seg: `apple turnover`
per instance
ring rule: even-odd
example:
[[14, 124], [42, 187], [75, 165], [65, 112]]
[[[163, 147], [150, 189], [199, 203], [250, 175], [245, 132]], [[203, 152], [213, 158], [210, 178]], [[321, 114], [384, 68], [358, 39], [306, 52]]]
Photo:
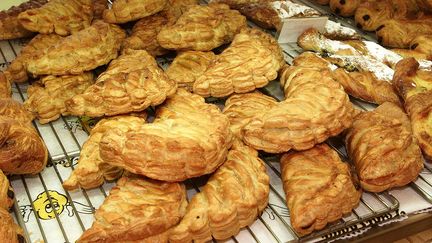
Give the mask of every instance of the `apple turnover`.
[[5, 74], [4, 72], [0, 72], [0, 99], [7, 98], [11, 97], [11, 86], [10, 82], [8, 78]]
[[124, 31], [119, 27], [115, 25], [105, 23], [99, 20], [94, 22], [91, 26], [67, 37], [58, 42], [41, 55], [27, 61], [27, 70], [34, 75], [59, 75], [80, 74], [85, 71], [89, 71], [99, 66], [107, 64], [111, 60], [116, 58], [122, 42], [126, 35]]
[[8, 243], [17, 243], [26, 242], [24, 235], [24, 231], [17, 225], [12, 217], [8, 211], [8, 210], [4, 209], [0, 207], [0, 238], [3, 242]]
[[212, 239], [221, 240], [227, 239], [232, 236], [238, 234], [241, 228], [245, 227], [253, 223], [267, 205], [269, 194], [269, 179], [263, 161], [259, 159], [257, 151], [254, 150], [237, 141], [228, 154], [226, 162], [211, 176], [206, 184], [199, 193], [192, 198], [188, 206], [184, 217], [177, 226], [172, 229], [169, 238], [170, 242], [205, 242]]
[[0, 209], [2, 208], [7, 210], [12, 207], [13, 203], [14, 205], [14, 200], [15, 194], [11, 186], [10, 185], [9, 181], [0, 169]]
[[283, 186], [286, 196], [287, 205], [290, 212], [290, 216], [291, 224], [296, 232], [301, 235], [307, 235], [314, 231], [323, 229], [326, 225], [339, 219], [345, 214], [347, 214], [358, 205], [362, 193], [360, 187], [351, 172], [348, 164], [341, 161], [337, 153], [325, 144], [320, 144], [308, 150], [299, 152], [294, 151], [284, 154], [281, 159], [281, 165]]
[[213, 172], [222, 164], [232, 143], [232, 134], [229, 127], [229, 119], [221, 113], [218, 107], [212, 104], [206, 104], [203, 98], [197, 95], [192, 94], [180, 88], [176, 94], [167, 99], [163, 105], [158, 108], [154, 122], [149, 124], [145, 124], [130, 131], [124, 132], [118, 129], [112, 129], [104, 134], [100, 143], [100, 154], [104, 162], [117, 166], [136, 174], [141, 174], [151, 178], [166, 181], [183, 181], [189, 178], [196, 177]]
[[19, 14], [18, 17], [19, 22], [24, 28], [33, 32], [37, 32], [45, 34], [55, 33], [62, 36], [66, 36], [79, 31], [90, 26], [93, 16], [93, 11], [92, 0], [50, 0], [49, 2], [38, 8], [30, 9]]
[[108, 23], [124, 23], [128, 22], [149, 16], [159, 12], [164, 9], [168, 1], [169, 0], [144, 0], [146, 1], [138, 0], [116, 0], [112, 5], [112, 9], [106, 9], [103, 14], [103, 19]]
[[169, 96], [175, 93], [177, 87], [175, 81], [171, 80], [167, 76], [158, 66], [154, 58], [143, 50], [129, 50], [111, 62], [106, 71], [99, 76], [94, 85], [92, 85], [82, 94], [77, 95], [66, 102], [68, 112], [73, 115], [95, 117], [116, 115], [142, 111], [151, 106], [155, 106], [160, 104]]
[[257, 29], [245, 29], [236, 35], [231, 45], [220, 54], [216, 58], [202, 75], [195, 82], [193, 88], [194, 93], [198, 94], [204, 97], [212, 96], [215, 97], [222, 97], [227, 96], [233, 93], [246, 93], [266, 85], [271, 81], [277, 78], [278, 72], [285, 62], [283, 57], [281, 48], [272, 36]]
[[179, 222], [185, 213], [187, 205], [186, 192], [184, 185], [177, 183], [170, 183], [153, 180], [133, 175], [129, 175], [121, 178], [100, 207], [95, 214], [95, 221], [90, 229], [86, 230], [83, 234], [77, 241], [78, 243], [91, 242], [161, 242], [167, 242], [168, 230]]

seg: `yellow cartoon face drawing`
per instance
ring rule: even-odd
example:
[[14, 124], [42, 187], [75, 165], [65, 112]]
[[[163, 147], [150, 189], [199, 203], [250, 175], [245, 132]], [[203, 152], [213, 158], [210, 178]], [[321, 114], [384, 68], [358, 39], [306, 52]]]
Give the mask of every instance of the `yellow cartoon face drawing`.
[[50, 190], [48, 191], [52, 201], [52, 207], [47, 193], [43, 193], [39, 194], [37, 198], [34, 202], [34, 207], [39, 218], [42, 219], [46, 220], [55, 218], [55, 214], [60, 215], [68, 204], [68, 200], [66, 196], [59, 193], [55, 191]]

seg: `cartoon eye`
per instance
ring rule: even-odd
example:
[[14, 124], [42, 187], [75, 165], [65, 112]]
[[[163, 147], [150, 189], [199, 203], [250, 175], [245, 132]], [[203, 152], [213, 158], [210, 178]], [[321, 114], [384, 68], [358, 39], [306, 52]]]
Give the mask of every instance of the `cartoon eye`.
[[45, 211], [48, 213], [51, 213], [52, 211], [52, 209], [51, 204], [47, 204], [45, 207]]

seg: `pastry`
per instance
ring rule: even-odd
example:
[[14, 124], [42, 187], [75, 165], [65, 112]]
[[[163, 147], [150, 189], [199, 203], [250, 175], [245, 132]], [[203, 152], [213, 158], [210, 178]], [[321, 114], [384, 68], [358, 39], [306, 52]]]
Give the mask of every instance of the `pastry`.
[[37, 32], [45, 34], [55, 33], [62, 36], [66, 36], [70, 34], [75, 33], [89, 26], [93, 18], [92, 0], [50, 0], [49, 2], [38, 8], [30, 9], [23, 12], [18, 15], [18, 21], [24, 28], [33, 32]]
[[432, 60], [432, 35], [418, 35], [410, 42], [410, 46], [409, 48], [414, 51], [422, 53], [428, 57], [424, 59]]
[[361, 36], [354, 30], [350, 28], [342, 26], [341, 24], [330, 20], [327, 20], [323, 34], [326, 37], [333, 40], [357, 40], [361, 39]]
[[29, 31], [22, 27], [18, 20], [18, 16], [20, 13], [30, 9], [38, 8], [45, 4], [46, 4], [47, 0], [30, 0], [19, 5], [11, 7], [7, 10], [0, 11], [0, 40], [16, 39], [17, 38], [29, 37], [33, 35], [33, 32]]
[[21, 49], [21, 51], [15, 59], [11, 63], [7, 68], [5, 73], [11, 81], [20, 83], [28, 80], [27, 67], [27, 61], [37, 58], [41, 56], [52, 46], [64, 39], [65, 38], [55, 34], [39, 34], [33, 38], [26, 46]]
[[330, 0], [329, 3], [330, 8], [334, 14], [340, 15], [344, 17], [348, 17], [353, 16], [356, 10], [359, 6], [362, 1], [363, 0]]
[[170, 79], [175, 80], [177, 83], [179, 88], [184, 88], [191, 92], [192, 92], [194, 83], [206, 70], [217, 56], [213, 52], [191, 51], [187, 51], [178, 54], [166, 71], [166, 73]]
[[277, 73], [285, 62], [283, 57], [281, 48], [272, 36], [257, 29], [244, 28], [240, 33], [236, 35], [233, 41], [229, 47], [223, 51], [201, 76], [195, 82], [193, 88], [193, 92], [205, 97], [211, 96], [216, 97], [222, 97], [227, 96], [233, 93], [244, 93], [249, 92], [264, 86], [269, 82], [277, 78]]
[[106, 64], [111, 60], [117, 58], [117, 53], [120, 48], [122, 40], [125, 38], [125, 32], [119, 27], [115, 25], [105, 23], [102, 21], [96, 21], [91, 26], [61, 40], [55, 45], [51, 47], [43, 54], [27, 61], [27, 70], [34, 75], [58, 75], [79, 74], [85, 71], [91, 70], [99, 66]]
[[14, 222], [14, 220], [10, 214], [7, 210], [0, 207], [0, 239], [2, 239], [2, 242], [9, 243], [19, 243], [26, 242], [24, 235], [24, 231]]
[[25, 109], [23, 105], [16, 101], [10, 98], [3, 98], [1, 99], [0, 100], [0, 117], [13, 119], [19, 122], [24, 123], [31, 123], [31, 122], [34, 118], [34, 117], [30, 112]]
[[11, 86], [10, 82], [8, 78], [4, 73], [5, 72], [0, 72], [0, 99], [7, 98], [11, 97]]
[[92, 0], [93, 10], [93, 20], [98, 19], [102, 19], [103, 17], [103, 13], [105, 9], [108, 9], [108, 1], [106, 0]]
[[224, 4], [211, 4], [207, 6], [196, 5], [192, 7], [181, 16], [174, 25], [164, 27], [158, 34], [157, 39], [160, 45], [166, 49], [207, 51], [211, 50], [223, 44], [230, 43], [233, 39], [235, 34], [239, 32], [241, 28], [246, 27], [246, 18], [237, 11], [235, 10], [230, 10], [228, 6]]
[[407, 58], [412, 57], [416, 59], [417, 61], [426, 60], [432, 60], [432, 53], [429, 55], [419, 51], [408, 49], [391, 49], [391, 51], [392, 51], [399, 55], [403, 58]]
[[292, 149], [299, 150], [306, 150], [311, 148], [316, 144], [323, 142], [328, 138], [337, 135], [347, 128], [351, 126], [354, 109], [341, 85], [334, 80], [330, 71], [317, 68], [312, 68], [297, 66], [291, 66], [283, 69], [280, 80], [286, 99], [267, 110], [254, 116], [242, 129], [243, 141], [254, 148], [260, 150], [271, 153], [275, 153], [286, 152]]
[[169, 238], [170, 242], [205, 242], [212, 239], [221, 240], [227, 239], [232, 236], [238, 234], [240, 229], [253, 223], [267, 205], [269, 194], [269, 177], [266, 172], [264, 162], [258, 157], [258, 153], [254, 150], [244, 145], [240, 142], [235, 142], [235, 144], [228, 154], [226, 162], [211, 176], [204, 187], [191, 200], [186, 210], [186, 214], [177, 226], [172, 229]]
[[156, 118], [153, 123], [145, 124], [130, 131], [124, 132], [118, 129], [112, 129], [106, 132], [100, 141], [100, 154], [104, 162], [117, 166], [136, 174], [141, 174], [150, 178], [171, 182], [184, 180], [213, 172], [224, 162], [226, 155], [232, 143], [232, 134], [229, 128], [229, 119], [221, 113], [217, 106], [205, 103], [203, 98], [197, 95], [192, 94], [180, 88], [176, 94], [167, 99], [164, 104], [157, 109]]
[[169, 0], [144, 0], [146, 1], [138, 0], [116, 0], [112, 5], [112, 9], [106, 9], [103, 13], [103, 19], [108, 23], [124, 23], [139, 19], [145, 17], [152, 15], [159, 12], [164, 9], [168, 1]]
[[82, 94], [77, 95], [66, 102], [66, 106], [70, 114], [80, 116], [98, 117], [103, 116], [111, 116], [119, 114], [124, 114], [132, 112], [138, 112], [144, 110], [150, 106], [155, 106], [161, 104], [166, 98], [174, 93], [177, 87], [175, 82], [169, 79], [163, 71], [158, 66], [154, 58], [143, 50], [129, 50], [111, 62], [106, 71], [99, 76], [94, 85], [92, 85]]
[[376, 29], [376, 33], [379, 43], [385, 46], [396, 48], [408, 48], [415, 37], [419, 35], [432, 35], [432, 18], [426, 19], [409, 20], [407, 19], [402, 20], [400, 19], [390, 19], [385, 21]]
[[86, 230], [83, 234], [77, 241], [78, 243], [93, 242], [167, 242], [166, 237], [165, 240], [156, 240], [159, 235], [166, 236], [166, 231], [177, 224], [181, 219], [185, 213], [187, 204], [186, 195], [186, 191], [184, 185], [177, 183], [170, 183], [162, 182], [141, 177], [134, 175], [129, 175], [121, 178], [100, 207], [95, 214], [95, 221], [90, 229]]
[[93, 84], [93, 73], [89, 72], [86, 72], [82, 74], [74, 76], [46, 76], [42, 78], [37, 82], [32, 84], [27, 90], [28, 98], [24, 103], [25, 108], [36, 116], [41, 124], [44, 124], [57, 119], [62, 115], [68, 115], [65, 103], [65, 101], [79, 94], [82, 94], [89, 86]]
[[428, 70], [418, 70], [419, 66], [418, 62], [412, 58], [401, 60], [396, 66], [393, 82], [395, 87], [405, 102], [405, 109], [410, 117], [413, 133], [417, 139], [425, 157], [432, 159], [432, 98], [432, 71]]
[[124, 133], [145, 123], [146, 113], [140, 113], [141, 117], [135, 116], [117, 116], [103, 119], [97, 123], [95, 127], [91, 131], [89, 137], [82, 147], [78, 164], [72, 172], [71, 176], [63, 183], [63, 187], [68, 190], [73, 190], [79, 187], [86, 189], [95, 188], [103, 184], [105, 180], [111, 181], [116, 179], [121, 176], [123, 171], [121, 168], [109, 165], [102, 160], [99, 153], [100, 149], [99, 144], [104, 133], [112, 129], [119, 129]]
[[354, 175], [350, 173], [349, 165], [341, 161], [337, 153], [325, 144], [320, 144], [308, 150], [299, 152], [294, 151], [284, 154], [281, 159], [281, 165], [283, 186], [286, 196], [286, 200], [290, 215], [291, 224], [295, 231], [301, 236], [309, 234], [314, 231], [323, 229], [329, 223], [336, 221], [349, 212], [358, 205], [362, 193], [357, 182], [353, 179]]
[[15, 194], [11, 186], [10, 185], [9, 181], [0, 169], [0, 211], [1, 209], [5, 209], [7, 210], [12, 207], [13, 203], [14, 205], [14, 200]]
[[232, 95], [226, 100], [223, 112], [230, 120], [230, 127], [234, 135], [235, 135], [240, 139], [242, 139], [241, 134], [241, 129], [257, 114], [262, 113], [276, 105], [277, 101], [271, 97], [258, 92], [252, 92], [254, 93], [236, 94]]
[[374, 31], [386, 20], [392, 18], [394, 13], [392, 4], [390, 0], [382, 0], [380, 1], [370, 1], [362, 2], [359, 6], [355, 12], [355, 17], [354, 17], [357, 27], [367, 31]]

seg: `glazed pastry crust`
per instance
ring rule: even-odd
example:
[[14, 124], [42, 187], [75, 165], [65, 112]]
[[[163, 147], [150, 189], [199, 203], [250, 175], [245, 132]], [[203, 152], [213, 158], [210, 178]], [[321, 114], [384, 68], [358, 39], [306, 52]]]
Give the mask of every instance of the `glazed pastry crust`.
[[185, 213], [187, 204], [185, 188], [183, 184], [162, 182], [133, 175], [128, 175], [127, 177], [123, 177], [118, 181], [116, 186], [111, 190], [110, 194], [105, 200], [101, 207], [95, 212], [95, 221], [90, 229], [86, 230], [77, 242], [81, 243], [88, 242], [126, 242], [130, 241], [149, 242], [165, 242], [163, 241], [150, 241], [147, 238], [153, 237], [153, 240], [160, 238], [159, 234], [166, 234], [165, 232], [179, 222]]
[[54, 46], [50, 47], [45, 53], [32, 59], [27, 61], [27, 70], [34, 75], [73, 75], [80, 74], [85, 71], [89, 71], [99, 66], [106, 64], [111, 60], [116, 58], [122, 42], [126, 35], [124, 31], [119, 27], [115, 25], [105, 23], [101, 21], [96, 21], [89, 27], [83, 30], [65, 38], [59, 42]]
[[166, 71], [166, 73], [170, 79], [175, 80], [177, 83], [179, 88], [184, 88], [191, 92], [192, 92], [193, 88], [193, 84], [195, 83], [196, 79], [200, 77], [207, 69], [216, 57], [216, 55], [212, 52], [191, 51], [187, 51], [178, 54]]
[[263, 161], [258, 157], [258, 153], [254, 150], [237, 141], [228, 154], [226, 162], [212, 175], [206, 184], [199, 193], [194, 196], [187, 208], [186, 214], [179, 224], [170, 232], [170, 242], [206, 242], [214, 238], [217, 240], [223, 240], [235, 235], [244, 227], [253, 223], [267, 205], [269, 192], [269, 178], [266, 172]]
[[348, 164], [342, 162], [337, 153], [325, 144], [320, 144], [309, 150], [298, 152], [293, 151], [283, 155], [281, 159], [282, 179], [288, 207], [291, 218], [291, 224], [296, 232], [301, 235], [305, 235], [309, 234], [313, 231], [322, 229], [329, 223], [336, 221], [349, 212], [358, 205], [362, 193], [352, 176]]
[[0, 99], [0, 116], [3, 118], [8, 118], [16, 120], [19, 122], [24, 123], [31, 123], [31, 122], [34, 118], [34, 117], [30, 112], [26, 110], [24, 106], [18, 102], [12, 99], [8, 98], [4, 98]]
[[277, 73], [285, 62], [280, 47], [274, 38], [268, 34], [256, 29], [243, 29], [234, 39], [230, 46], [222, 52], [204, 73], [201, 77], [198, 78], [194, 84], [193, 89], [194, 93], [198, 94], [204, 97], [212, 96], [215, 97], [222, 97], [227, 96], [233, 93], [246, 93], [266, 85], [271, 81], [277, 78]]
[[62, 36], [66, 36], [79, 31], [90, 26], [93, 17], [92, 0], [50, 0], [49, 2], [39, 8], [31, 9], [19, 14], [18, 19], [20, 24], [26, 29], [35, 32], [46, 34], [55, 33]]
[[426, 58], [422, 58], [425, 59], [432, 60], [432, 35], [418, 35], [411, 41], [410, 45], [410, 49], [413, 51], [419, 52], [422, 53], [428, 57]]
[[145, 124], [131, 131], [124, 132], [117, 129], [113, 129], [105, 133], [100, 143], [100, 156], [107, 163], [121, 167], [135, 174], [141, 174], [151, 178], [171, 182], [180, 181], [214, 172], [224, 161], [227, 153], [232, 143], [232, 134], [229, 128], [229, 119], [221, 113], [217, 106], [205, 103], [202, 97], [192, 94], [180, 88], [176, 94], [167, 99], [163, 105], [158, 108], [155, 121], [149, 124]]
[[7, 98], [11, 97], [11, 86], [9, 78], [8, 78], [4, 72], [0, 72], [0, 99]]
[[103, 18], [105, 22], [110, 23], [124, 23], [146, 17], [154, 14], [159, 12], [164, 9], [168, 1], [169, 0], [148, 0], [144, 1], [140, 0], [116, 0], [113, 4], [111, 9], [106, 9], [103, 14]]
[[11, 186], [10, 185], [9, 181], [0, 169], [0, 211], [1, 209], [5, 209], [7, 210], [12, 207], [12, 206], [14, 203], [14, 192]]
[[0, 207], [0, 239], [2, 239], [2, 241], [6, 243], [10, 243], [25, 242], [24, 233], [24, 232], [14, 221], [14, 220], [10, 214], [7, 210]]
[[77, 95], [66, 102], [67, 110], [73, 115], [81, 116], [83, 115], [91, 117], [110, 116], [145, 110], [150, 106], [155, 106], [161, 104], [166, 98], [174, 93], [177, 87], [175, 81], [169, 79], [163, 71], [158, 66], [154, 58], [143, 50], [129, 50], [117, 59], [111, 62], [107, 70], [98, 77], [95, 84], [89, 87], [83, 94]]
[[358, 28], [368, 31], [374, 31], [385, 21], [393, 17], [393, 9], [391, 1], [378, 1], [370, 2], [372, 1], [361, 2], [355, 13], [355, 17], [354, 18]]

